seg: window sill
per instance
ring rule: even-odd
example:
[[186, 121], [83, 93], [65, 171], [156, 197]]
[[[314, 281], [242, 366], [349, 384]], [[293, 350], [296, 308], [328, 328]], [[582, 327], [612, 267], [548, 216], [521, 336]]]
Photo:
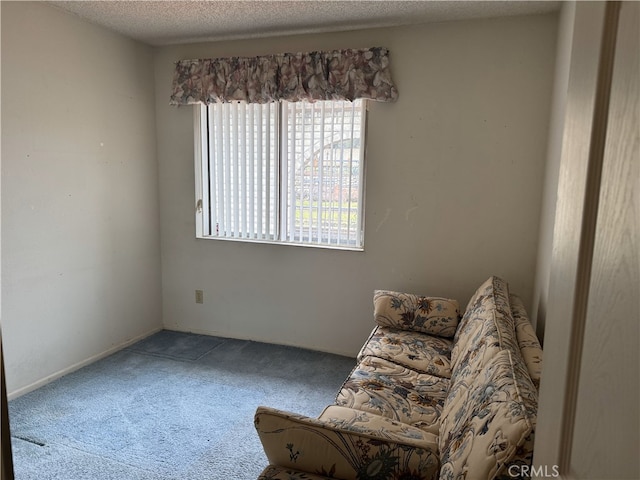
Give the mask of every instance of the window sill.
[[322, 245], [307, 243], [288, 242], [272, 240], [244, 238], [223, 237], [200, 235], [196, 235], [196, 239], [230, 242], [276, 245], [283, 246], [303, 247], [319, 249], [364, 252], [364, 246], [360, 247], [335, 245]]

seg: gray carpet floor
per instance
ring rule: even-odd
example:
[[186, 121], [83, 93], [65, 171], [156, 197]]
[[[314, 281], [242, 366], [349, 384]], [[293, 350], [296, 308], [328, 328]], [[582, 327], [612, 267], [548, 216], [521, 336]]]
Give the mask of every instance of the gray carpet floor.
[[268, 463], [253, 425], [253, 415], [258, 405], [266, 405], [316, 417], [326, 405], [332, 402], [337, 391], [356, 362], [351, 358], [288, 347], [177, 332], [162, 331], [123, 350], [10, 402], [9, 407], [16, 480], [103, 480], [112, 479], [129, 480], [254, 479]]

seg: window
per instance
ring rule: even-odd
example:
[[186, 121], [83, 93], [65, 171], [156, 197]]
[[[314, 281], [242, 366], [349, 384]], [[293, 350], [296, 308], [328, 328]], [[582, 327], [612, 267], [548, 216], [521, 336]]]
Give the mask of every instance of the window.
[[361, 250], [363, 246], [364, 159], [366, 109], [364, 100], [351, 101], [287, 102], [251, 104], [242, 102], [220, 103], [196, 106], [196, 163], [197, 237], [320, 246]]

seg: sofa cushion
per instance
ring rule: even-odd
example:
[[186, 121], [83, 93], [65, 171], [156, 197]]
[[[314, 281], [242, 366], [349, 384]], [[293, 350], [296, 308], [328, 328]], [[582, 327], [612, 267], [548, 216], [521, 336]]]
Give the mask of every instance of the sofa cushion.
[[255, 416], [255, 425], [269, 462], [274, 465], [297, 472], [307, 472], [324, 477], [339, 478], [405, 478], [437, 479], [439, 467], [437, 436], [377, 415], [337, 406], [330, 406], [316, 419], [265, 407], [258, 407]]
[[467, 370], [466, 375], [474, 375], [497, 353], [503, 349], [509, 349], [515, 354], [520, 355], [509, 300], [508, 284], [498, 277], [492, 276], [481, 285], [470, 300], [454, 339], [451, 355], [452, 376], [458, 370]]
[[451, 372], [450, 354], [452, 346], [452, 340], [416, 332], [412, 332], [389, 327], [376, 326], [358, 354], [358, 360], [370, 356], [386, 359], [421, 373], [425, 373], [445, 378], [450, 378]]
[[519, 348], [532, 381], [538, 390], [539, 389], [542, 367], [542, 351], [540, 343], [527, 314], [522, 301], [517, 295], [511, 294], [510, 299], [511, 310], [515, 324], [516, 336]]
[[454, 373], [449, 393], [446, 400], [441, 419], [439, 443], [441, 463], [440, 479], [446, 480], [461, 478], [493, 479], [513, 457], [518, 447], [523, 444], [534, 428], [537, 408], [537, 392], [531, 381], [521, 358], [514, 356], [510, 350], [501, 350], [487, 362], [477, 376], [458, 379]]
[[443, 378], [417, 372], [389, 361], [375, 357], [364, 357], [344, 383], [336, 398], [337, 405], [377, 414], [437, 435], [439, 430], [440, 417], [449, 386], [449, 380]]
[[375, 290], [374, 295], [374, 317], [377, 324], [381, 326], [409, 330], [450, 338], [454, 336], [460, 317], [460, 311], [458, 301], [439, 297], [427, 297], [404, 293], [382, 290]]
[[392, 419], [369, 412], [361, 411], [338, 405], [328, 405], [319, 416], [318, 420], [337, 429], [343, 429], [368, 435], [373, 434], [385, 439], [411, 446], [422, 447], [428, 450], [437, 451], [438, 436], [431, 433]]

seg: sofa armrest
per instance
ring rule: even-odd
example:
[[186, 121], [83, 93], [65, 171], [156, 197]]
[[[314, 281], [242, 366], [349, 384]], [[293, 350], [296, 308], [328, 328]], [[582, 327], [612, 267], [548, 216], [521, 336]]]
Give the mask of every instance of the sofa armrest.
[[255, 417], [255, 424], [268, 460], [271, 464], [339, 479], [373, 478], [375, 472], [375, 478], [397, 478], [402, 474], [422, 479], [437, 479], [439, 470], [439, 461], [436, 436], [413, 427], [376, 415], [339, 406], [331, 406], [317, 419], [265, 407], [258, 407]]
[[530, 321], [522, 301], [516, 294], [510, 294], [510, 302], [512, 314], [514, 320], [517, 340], [520, 350], [522, 356], [535, 387], [539, 390], [542, 370], [543, 352], [537, 336]]

